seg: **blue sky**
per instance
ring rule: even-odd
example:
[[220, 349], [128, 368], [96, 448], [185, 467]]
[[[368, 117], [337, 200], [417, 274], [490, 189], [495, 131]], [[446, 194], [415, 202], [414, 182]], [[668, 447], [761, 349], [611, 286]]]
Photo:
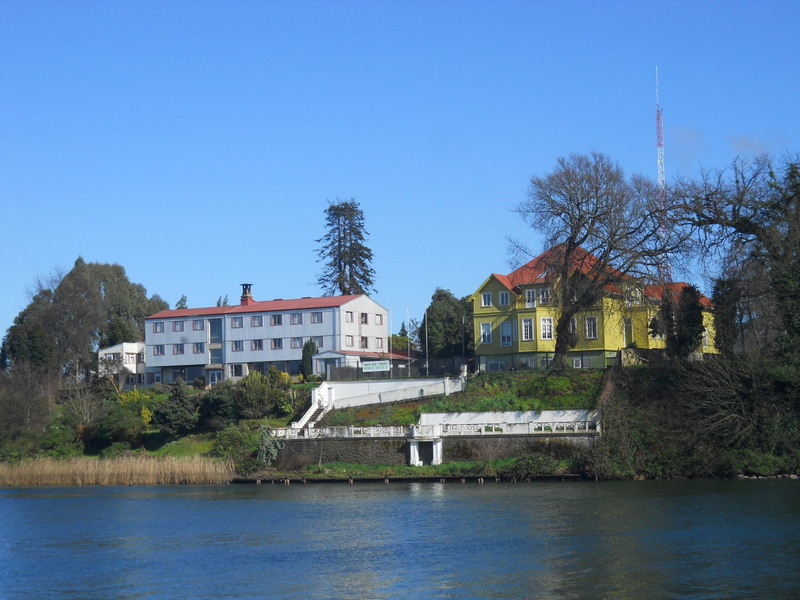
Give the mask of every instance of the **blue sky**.
[[542, 250], [542, 239], [519, 222], [511, 210], [524, 196], [531, 175], [551, 172], [559, 156], [602, 150], [628, 172], [656, 177], [655, 70], [659, 67], [667, 179], [725, 167], [735, 158], [766, 152], [779, 156], [800, 151], [800, 51], [796, 42], [800, 3], [787, 1], [453, 2], [378, 1], [360, 2], [11, 1], [0, 0], [0, 233], [3, 245], [0, 333], [28, 302], [31, 285], [55, 269], [70, 270], [76, 258], [122, 264], [131, 278], [173, 305], [185, 293], [190, 307], [213, 306], [221, 295], [238, 302], [241, 282], [251, 282], [256, 300], [318, 295], [316, 242], [323, 234], [327, 200], [356, 198], [364, 211], [377, 274], [375, 299], [392, 311], [393, 331], [408, 317], [420, 318], [436, 287], [448, 288], [459, 297], [472, 293], [491, 272], [509, 273], [507, 237], [525, 239], [534, 253]]

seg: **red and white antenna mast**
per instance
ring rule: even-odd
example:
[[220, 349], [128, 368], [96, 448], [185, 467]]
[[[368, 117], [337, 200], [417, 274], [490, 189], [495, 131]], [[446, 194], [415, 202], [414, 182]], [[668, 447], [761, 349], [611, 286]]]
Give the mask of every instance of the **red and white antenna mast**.
[[[659, 101], [659, 83], [658, 68], [656, 65], [656, 134], [657, 138], [658, 194], [658, 207], [660, 214], [660, 220], [658, 232], [659, 239], [663, 242], [667, 240], [669, 236], [669, 227], [665, 212], [667, 191], [666, 186], [664, 155], [663, 124], [662, 111]], [[668, 256], [665, 255], [662, 259], [658, 266], [659, 276], [663, 281], [668, 282], [672, 280], [672, 268]]]

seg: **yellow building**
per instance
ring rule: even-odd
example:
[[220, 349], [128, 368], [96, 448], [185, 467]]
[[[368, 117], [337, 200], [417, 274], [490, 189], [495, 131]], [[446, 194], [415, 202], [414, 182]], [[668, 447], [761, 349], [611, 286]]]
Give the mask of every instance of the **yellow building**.
[[[473, 304], [473, 323], [476, 357], [481, 371], [498, 371], [524, 365], [530, 368], [547, 368], [552, 360], [556, 342], [556, 325], [560, 311], [554, 296], [556, 280], [549, 266], [553, 264], [551, 249], [507, 275], [495, 274], [490, 275], [471, 297]], [[664, 349], [665, 338], [651, 336], [649, 329], [650, 322], [658, 313], [665, 286], [661, 285], [639, 286], [632, 277], [629, 284], [608, 286], [605, 293], [594, 306], [577, 314], [571, 321], [570, 334], [575, 336], [575, 344], [568, 353], [567, 364], [575, 368], [603, 368], [615, 362], [620, 348]], [[716, 353], [713, 343], [713, 306], [708, 298], [701, 295], [705, 331], [699, 353]], [[600, 261], [582, 250], [583, 254], [572, 272], [587, 275], [591, 272], [590, 266]], [[669, 283], [666, 289], [676, 297], [687, 283]]]

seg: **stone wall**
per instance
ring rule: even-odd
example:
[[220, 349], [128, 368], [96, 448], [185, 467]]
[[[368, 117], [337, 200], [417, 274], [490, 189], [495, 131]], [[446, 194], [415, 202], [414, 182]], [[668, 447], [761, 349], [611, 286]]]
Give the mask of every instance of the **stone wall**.
[[277, 466], [285, 468], [297, 468], [321, 462], [340, 462], [366, 464], [407, 465], [408, 461], [407, 442], [405, 438], [351, 439], [338, 439], [325, 438], [321, 439], [287, 439], [277, 458]]
[[[298, 468], [313, 464], [339, 461], [348, 463], [369, 464], [408, 465], [408, 446], [406, 438], [353, 439], [333, 438], [317, 439], [288, 439], [277, 457], [277, 466], [285, 468]], [[466, 461], [485, 461], [519, 456], [535, 452], [545, 452], [559, 458], [568, 456], [575, 452], [575, 446], [588, 449], [594, 442], [596, 435], [577, 434], [554, 436], [463, 436], [443, 438], [443, 462]]]
[[487, 461], [505, 458], [510, 458], [538, 452], [549, 454], [558, 458], [566, 457], [574, 454], [576, 447], [588, 449], [597, 437], [593, 434], [588, 435], [578, 434], [576, 435], [544, 436], [471, 436], [443, 437], [443, 462], [470, 461]]

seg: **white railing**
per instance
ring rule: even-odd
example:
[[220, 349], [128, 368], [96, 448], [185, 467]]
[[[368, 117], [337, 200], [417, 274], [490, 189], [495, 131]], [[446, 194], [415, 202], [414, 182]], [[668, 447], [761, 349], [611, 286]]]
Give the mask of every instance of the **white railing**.
[[457, 436], [477, 436], [540, 435], [587, 434], [600, 434], [600, 421], [587, 420], [583, 421], [573, 421], [549, 422], [541, 421], [522, 423], [483, 423], [394, 426], [354, 426], [290, 428], [274, 429], [274, 436], [290, 439], [303, 438], [307, 439], [330, 438], [396, 438], [400, 437], [419, 438], [435, 438]]

